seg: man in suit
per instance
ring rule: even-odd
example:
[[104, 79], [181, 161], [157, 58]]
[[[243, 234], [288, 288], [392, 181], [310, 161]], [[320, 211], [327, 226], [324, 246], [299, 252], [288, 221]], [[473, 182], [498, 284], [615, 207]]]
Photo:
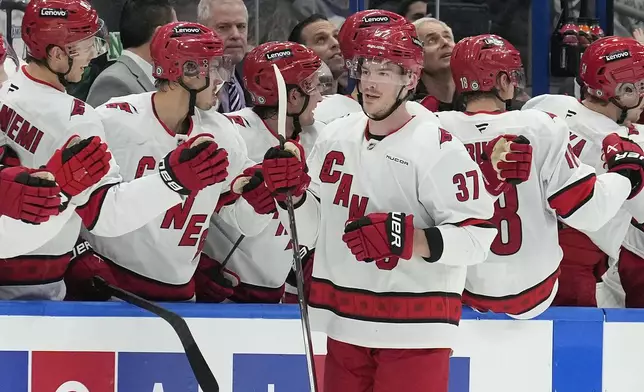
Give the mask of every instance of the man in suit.
[[241, 72], [242, 68], [242, 62], [248, 50], [247, 40], [248, 36], [248, 12], [243, 0], [200, 0], [198, 7], [198, 22], [212, 28], [224, 42], [224, 54], [229, 57], [235, 67], [233, 78], [225, 84], [218, 94], [219, 104], [218, 111], [222, 113], [230, 113], [251, 105], [251, 100], [244, 86]]
[[95, 108], [114, 97], [147, 92], [155, 90], [154, 81], [152, 74], [152, 63], [149, 46], [153, 34], [158, 27], [177, 20], [175, 11], [168, 0], [126, 0], [121, 13], [119, 27], [121, 41], [124, 49], [121, 56], [114, 63], [100, 73], [92, 85], [86, 102]]

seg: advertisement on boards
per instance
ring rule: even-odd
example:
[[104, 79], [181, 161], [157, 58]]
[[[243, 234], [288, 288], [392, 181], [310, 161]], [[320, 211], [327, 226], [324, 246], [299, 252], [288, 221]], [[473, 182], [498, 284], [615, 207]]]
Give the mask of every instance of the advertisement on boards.
[[[109, 304], [102, 315], [100, 310], [91, 316], [76, 316], [69, 310], [53, 316], [16, 315], [0, 316], [0, 383], [3, 391], [26, 392], [198, 392], [199, 388], [175, 332], [162, 320], [142, 312], [133, 317], [122, 309], [127, 304]], [[204, 315], [186, 316], [190, 327], [223, 392], [303, 392], [309, 387], [299, 320], [291, 309], [285, 314], [278, 312], [261, 313], [240, 311], [236, 305], [230, 305], [213, 318]], [[464, 320], [462, 326], [462, 338], [451, 359], [450, 392], [516, 392], [519, 384], [523, 392], [541, 392], [550, 388], [552, 375], [552, 321]], [[314, 332], [315, 359], [320, 381], [323, 381], [326, 336]], [[237, 309], [228, 316], [226, 309]]]
[[644, 373], [642, 369], [642, 356], [644, 352], [644, 313], [640, 310], [614, 310], [606, 309], [606, 321], [604, 325], [603, 350], [603, 392], [639, 392], [644, 391]]

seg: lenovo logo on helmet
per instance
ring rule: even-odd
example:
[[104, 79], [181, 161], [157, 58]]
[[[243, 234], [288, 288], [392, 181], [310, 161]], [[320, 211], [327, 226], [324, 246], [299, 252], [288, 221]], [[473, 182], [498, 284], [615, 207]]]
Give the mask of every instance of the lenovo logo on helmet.
[[176, 34], [201, 34], [202, 30], [200, 28], [196, 27], [175, 27], [173, 32]]
[[284, 58], [292, 57], [293, 55], [292, 51], [290, 49], [286, 49], [280, 51], [270, 52], [265, 55], [267, 60], [271, 61], [279, 59]]
[[504, 42], [494, 37], [489, 37], [484, 40], [484, 42], [485, 44], [491, 46], [504, 46]]
[[372, 16], [368, 17], [364, 17], [362, 21], [366, 24], [386, 23], [390, 22], [390, 18], [387, 16]]
[[68, 16], [68, 11], [64, 9], [42, 8], [40, 11], [40, 16], [43, 17], [48, 17], [67, 18]]
[[631, 56], [630, 51], [626, 50], [616, 52], [606, 55], [604, 59], [606, 63], [632, 57]]

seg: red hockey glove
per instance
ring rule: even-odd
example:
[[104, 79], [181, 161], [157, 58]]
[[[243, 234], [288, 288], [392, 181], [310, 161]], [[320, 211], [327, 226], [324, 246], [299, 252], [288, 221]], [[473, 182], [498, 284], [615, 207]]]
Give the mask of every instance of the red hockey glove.
[[501, 135], [488, 142], [484, 149], [480, 168], [483, 175], [486, 189], [492, 196], [498, 196], [511, 186], [525, 181], [529, 178], [532, 160], [532, 147], [528, 139], [523, 136], [509, 135]]
[[226, 269], [221, 270], [221, 264], [215, 260], [202, 253], [200, 259], [194, 278], [197, 302], [201, 302], [218, 303], [222, 302], [234, 294], [234, 289], [239, 283], [239, 277], [234, 273]]
[[12, 167], [19, 166], [21, 165], [20, 160], [17, 154], [10, 146], [6, 145], [2, 145], [0, 148], [0, 165]]
[[111, 153], [107, 151], [107, 145], [102, 142], [100, 138], [95, 136], [82, 140], [76, 136], [71, 138], [61, 149], [57, 150], [46, 165], [46, 170], [54, 174], [55, 178], [63, 193], [71, 197], [76, 196], [97, 183], [108, 173], [110, 165]]
[[289, 191], [295, 196], [301, 196], [307, 188], [310, 182], [310, 177], [306, 174], [305, 157], [304, 151], [301, 145], [294, 141], [289, 141], [284, 144], [284, 148], [279, 146], [270, 148], [266, 153], [262, 164], [262, 168], [267, 188], [275, 195], [278, 201], [286, 199], [284, 194]]
[[636, 196], [642, 189], [643, 184], [642, 180], [644, 173], [644, 153], [641, 147], [636, 143], [630, 139], [621, 137], [616, 133], [612, 133], [603, 139], [602, 147], [604, 159], [606, 166], [608, 172], [613, 172], [621, 174], [630, 180], [632, 190], [629, 196], [630, 199]]
[[358, 261], [373, 261], [396, 256], [402, 259], [411, 259], [413, 251], [413, 241], [414, 235], [413, 216], [402, 213], [373, 213], [352, 221], [345, 226], [345, 233], [342, 238]]
[[36, 224], [46, 222], [52, 216], [58, 215], [61, 203], [60, 188], [53, 179], [52, 175], [46, 172], [19, 167], [6, 167], [0, 166], [0, 214], [29, 223]]
[[188, 195], [193, 192], [197, 192], [208, 186], [224, 181], [227, 176], [228, 160], [228, 154], [225, 149], [220, 149], [211, 137], [198, 136], [188, 140], [167, 155], [159, 164], [159, 171], [164, 182], [170, 189], [182, 195]]
[[67, 290], [65, 300], [82, 301], [108, 301], [112, 296], [94, 286], [94, 277], [98, 276], [104, 279], [108, 283], [112, 285], [118, 285], [116, 279], [113, 275], [111, 266], [98, 255], [94, 251], [88, 242], [81, 238], [79, 238], [73, 250], [73, 254], [68, 268], [65, 274], [64, 279]]
[[251, 205], [258, 214], [273, 214], [276, 210], [276, 205], [275, 200], [266, 186], [260, 164], [246, 169], [240, 176], [235, 178], [231, 184], [231, 191], [237, 194], [241, 194], [244, 199]]

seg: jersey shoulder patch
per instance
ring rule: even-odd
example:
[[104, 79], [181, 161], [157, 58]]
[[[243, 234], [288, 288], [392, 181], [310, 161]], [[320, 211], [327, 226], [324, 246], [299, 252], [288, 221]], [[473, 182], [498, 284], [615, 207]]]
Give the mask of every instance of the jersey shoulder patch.
[[126, 112], [132, 114], [138, 113], [138, 110], [134, 106], [129, 103], [125, 102], [112, 102], [114, 103], [109, 103], [104, 105], [105, 108], [111, 109], [115, 109]]
[[76, 116], [77, 115], [81, 115], [81, 116], [85, 113], [86, 109], [86, 103], [78, 99], [74, 98], [72, 104], [71, 112], [70, 113], [70, 117]]
[[446, 142], [448, 142], [452, 140], [452, 135], [446, 130], [442, 128], [439, 128], [440, 135], [439, 144], [440, 145], [441, 145]]
[[225, 114], [223, 115], [230, 120], [232, 124], [238, 125], [245, 128], [245, 127], [249, 127], [249, 125], [250, 125], [246, 119], [241, 116], [237, 115], [233, 115]]

